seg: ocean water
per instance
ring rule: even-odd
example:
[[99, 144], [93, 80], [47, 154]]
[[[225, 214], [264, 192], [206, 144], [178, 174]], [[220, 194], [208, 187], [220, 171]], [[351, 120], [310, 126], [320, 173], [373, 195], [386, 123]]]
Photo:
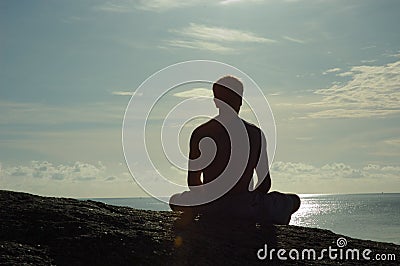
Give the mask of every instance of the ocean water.
[[339, 195], [302, 195], [302, 205], [298, 212], [292, 216], [291, 224], [302, 226], [328, 229], [336, 233], [358, 238], [400, 244], [400, 193], [390, 193], [386, 194], [361, 194]]
[[[328, 229], [336, 233], [356, 238], [400, 244], [400, 193], [391, 193], [387, 194], [360, 194], [338, 195], [300, 195], [302, 202], [300, 209], [293, 216], [290, 224], [309, 227], [314, 227], [324, 229]], [[123, 206], [127, 206], [139, 209], [165, 211], [170, 210], [167, 204], [152, 198], [96, 198], [95, 200], [114, 205]]]

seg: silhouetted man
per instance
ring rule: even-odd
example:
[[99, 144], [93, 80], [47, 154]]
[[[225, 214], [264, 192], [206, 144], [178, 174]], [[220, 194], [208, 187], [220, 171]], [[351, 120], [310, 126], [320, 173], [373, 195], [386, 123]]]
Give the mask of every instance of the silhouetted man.
[[[242, 82], [233, 76], [226, 76], [221, 78], [213, 84], [214, 102], [219, 111], [217, 116], [196, 128], [191, 135], [190, 144], [188, 180], [190, 191], [173, 195], [170, 200], [171, 209], [183, 211], [186, 216], [192, 217], [197, 214], [201, 214], [211, 217], [218, 217], [222, 216], [259, 221], [277, 224], [288, 224], [291, 216], [300, 207], [300, 200], [298, 196], [293, 194], [285, 194], [277, 192], [269, 192], [271, 184], [266, 147], [266, 140], [264, 134], [258, 127], [239, 118], [238, 114], [242, 104], [243, 86]], [[256, 171], [259, 182], [254, 187], [253, 178], [254, 169]]]

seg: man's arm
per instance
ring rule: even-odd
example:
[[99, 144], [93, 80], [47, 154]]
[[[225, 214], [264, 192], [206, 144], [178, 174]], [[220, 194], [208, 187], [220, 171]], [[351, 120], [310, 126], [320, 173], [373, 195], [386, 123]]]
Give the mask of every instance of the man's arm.
[[271, 187], [271, 180], [270, 176], [268, 159], [267, 152], [266, 147], [267, 149], [267, 145], [265, 137], [262, 131], [261, 132], [260, 154], [259, 160], [255, 169], [257, 174], [258, 179], [259, 181], [255, 189], [255, 191], [257, 191], [263, 193], [268, 193]]
[[199, 158], [201, 153], [199, 147], [199, 141], [200, 139], [197, 134], [195, 130], [191, 135], [190, 142], [189, 161], [188, 165], [189, 165], [187, 181], [190, 190], [192, 188], [190, 187], [202, 185], [201, 178], [200, 180], [201, 174], [201, 170], [197, 170], [197, 167], [198, 168], [196, 164], [193, 160], [197, 159]]

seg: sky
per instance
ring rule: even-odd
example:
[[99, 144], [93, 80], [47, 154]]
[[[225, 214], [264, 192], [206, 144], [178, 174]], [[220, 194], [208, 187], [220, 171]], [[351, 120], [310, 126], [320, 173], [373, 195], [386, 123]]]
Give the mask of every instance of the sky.
[[[247, 74], [258, 84], [270, 105], [275, 119], [277, 134], [276, 152], [271, 164], [272, 190], [305, 194], [400, 192], [400, 35], [398, 30], [400, 2], [396, 0], [288, 0], [284, 1], [270, 0], [179, 1], [175, 0], [73, 1], [10, 1], [0, 1], [0, 188], [44, 195], [74, 197], [131, 197], [148, 196], [133, 179], [126, 165], [121, 142], [122, 126], [125, 110], [134, 91], [150, 76], [169, 65], [190, 60], [212, 60], [232, 65]], [[169, 96], [176, 100], [191, 95], [207, 95], [207, 83], [188, 88], [184, 87]], [[185, 173], [163, 163], [167, 176], [185, 183]], [[137, 154], [138, 164], [135, 174], [152, 176], [153, 172], [141, 167], [139, 161], [143, 154]], [[185, 151], [190, 133], [189, 129], [178, 141]], [[142, 96], [141, 104], [147, 108], [152, 104]], [[191, 123], [192, 128], [203, 121], [196, 120]], [[162, 120], [154, 119], [155, 125], [161, 125]], [[156, 149], [159, 142], [155, 141], [150, 146]], [[171, 108], [166, 104], [159, 109]]]

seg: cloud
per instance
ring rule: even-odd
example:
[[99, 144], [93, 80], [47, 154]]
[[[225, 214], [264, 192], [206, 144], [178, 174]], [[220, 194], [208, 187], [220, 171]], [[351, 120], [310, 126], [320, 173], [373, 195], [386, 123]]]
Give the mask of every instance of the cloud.
[[221, 27], [209, 26], [194, 23], [190, 23], [189, 27], [186, 27], [180, 30], [171, 30], [171, 32], [177, 33], [186, 37], [197, 39], [210, 41], [227, 42], [234, 42], [257, 43], [274, 43], [277, 41], [259, 36], [251, 32], [249, 32]]
[[123, 96], [131, 96], [135, 93], [128, 91], [114, 91], [113, 90], [112, 95]]
[[316, 171], [316, 168], [313, 166], [308, 164], [302, 163], [285, 162], [277, 161], [279, 162], [274, 162], [271, 168], [271, 171], [282, 172], [289, 174], [290, 174], [311, 173]]
[[400, 138], [396, 138], [398, 139], [389, 139], [384, 141], [385, 143], [390, 145], [393, 146], [400, 146]]
[[136, 8], [143, 10], [157, 12], [162, 12], [175, 9], [198, 6], [200, 5], [205, 6], [228, 5], [238, 3], [245, 3], [247, 4], [251, 2], [258, 2], [262, 3], [265, 0], [224, 0], [220, 1], [202, 0], [179, 1], [177, 0], [140, 0], [136, 2]]
[[246, 4], [254, 2], [252, 3], [261, 3], [266, 1], [264, 0], [222, 0], [224, 1], [220, 1], [219, 4], [223, 5], [227, 5], [239, 3], [246, 3]]
[[110, 94], [118, 96], [130, 96], [134, 95], [141, 96], [144, 94], [142, 93], [137, 93], [130, 91], [114, 91]]
[[180, 37], [178, 38], [165, 41], [166, 46], [172, 47], [191, 48], [189, 49], [207, 50], [217, 52], [227, 53], [237, 51], [237, 47], [234, 46], [241, 43], [264, 44], [277, 42], [278, 41], [260, 36], [252, 32], [222, 27], [210, 26], [194, 23], [190, 23], [189, 26], [179, 29], [174, 29], [168, 30], [172, 33]]
[[361, 63], [365, 64], [366, 63], [373, 63], [377, 61], [378, 60], [371, 59], [373, 60], [361, 60]]
[[203, 88], [193, 88], [193, 89], [173, 94], [173, 96], [175, 96], [181, 98], [187, 98], [204, 97], [213, 97], [213, 93], [211, 89]]
[[329, 73], [333, 73], [341, 71], [341, 68], [331, 68], [333, 69], [329, 69], [323, 72], [323, 75], [325, 75]]
[[220, 4], [226, 5], [234, 3], [242, 2], [242, 0], [223, 0], [225, 1], [221, 1]]
[[169, 0], [139, 0], [135, 5], [137, 9], [141, 9], [142, 10], [159, 12], [180, 8], [194, 6], [204, 3], [204, 1], [198, 0], [185, 1]]
[[282, 38], [289, 41], [296, 43], [303, 44], [307, 43], [306, 42], [300, 39], [287, 36], [283, 36]]
[[107, 12], [116, 13], [127, 13], [132, 11], [132, 8], [129, 6], [125, 5], [117, 4], [113, 2], [107, 2], [95, 7], [96, 10]]
[[[96, 10], [99, 10], [104, 12], [121, 13], [131, 12], [134, 9], [142, 10], [152, 12], [164, 12], [177, 9], [193, 7], [200, 6], [204, 7], [205, 6], [213, 8], [217, 8], [219, 6], [228, 6], [236, 4], [264, 3], [271, 2], [271, 0], [222, 0], [218, 1], [206, 0], [190, 0], [188, 1], [170, 0], [119, 0], [119, 1], [115, 0], [113, 1], [109, 1], [95, 7]], [[285, 0], [285, 2], [296, 2], [299, 0]]]
[[344, 72], [336, 74], [337, 76], [344, 77], [352, 76], [355, 74], [353, 72], [349, 71], [348, 72]]
[[86, 198], [120, 197], [147, 196], [140, 187], [138, 187], [127, 170], [124, 164], [110, 163], [104, 164], [100, 161], [92, 163], [78, 161], [67, 163], [58, 163], [47, 161], [32, 161], [21, 163], [0, 163], [0, 188], [15, 191], [23, 191], [41, 195]]
[[65, 18], [61, 18], [60, 21], [62, 21], [64, 23], [70, 23], [68, 24], [82, 22], [86, 21], [90, 21], [91, 19], [87, 17], [71, 16], [69, 16]]
[[362, 178], [398, 178], [400, 171], [400, 167], [396, 166], [384, 166], [373, 164], [369, 164], [357, 169], [344, 163], [337, 163], [326, 164], [320, 167], [319, 167], [305, 163], [287, 162], [278, 161], [273, 163], [271, 167], [271, 175], [277, 176], [281, 178], [290, 179], [304, 179], [302, 180], [311, 179], [332, 179], [355, 178], [357, 179]]
[[369, 45], [371, 46], [362, 47], [361, 50], [365, 50], [375, 48], [378, 46], [374, 45]]
[[171, 47], [186, 48], [198, 50], [205, 50], [223, 53], [231, 53], [235, 51], [235, 49], [228, 47], [222, 45], [217, 43], [208, 42], [196, 40], [192, 41], [178, 40], [169, 40], [164, 42], [166, 45]]
[[[383, 117], [400, 113], [400, 61], [380, 66], [358, 66], [352, 67], [350, 71], [337, 75], [351, 77], [349, 81], [345, 83], [334, 84], [329, 88], [317, 90], [314, 93], [322, 96], [322, 100], [311, 104], [308, 106], [320, 109], [307, 115], [313, 118], [334, 118], [338, 117], [345, 118], [378, 117]], [[332, 72], [337, 72], [334, 68]]]
[[32, 161], [27, 165], [22, 165], [12, 166], [2, 169], [1, 176], [23, 177], [56, 180], [87, 181], [100, 178], [102, 177], [106, 169], [106, 167], [100, 161], [96, 164], [83, 163], [78, 161], [72, 164], [54, 164], [47, 161]]

